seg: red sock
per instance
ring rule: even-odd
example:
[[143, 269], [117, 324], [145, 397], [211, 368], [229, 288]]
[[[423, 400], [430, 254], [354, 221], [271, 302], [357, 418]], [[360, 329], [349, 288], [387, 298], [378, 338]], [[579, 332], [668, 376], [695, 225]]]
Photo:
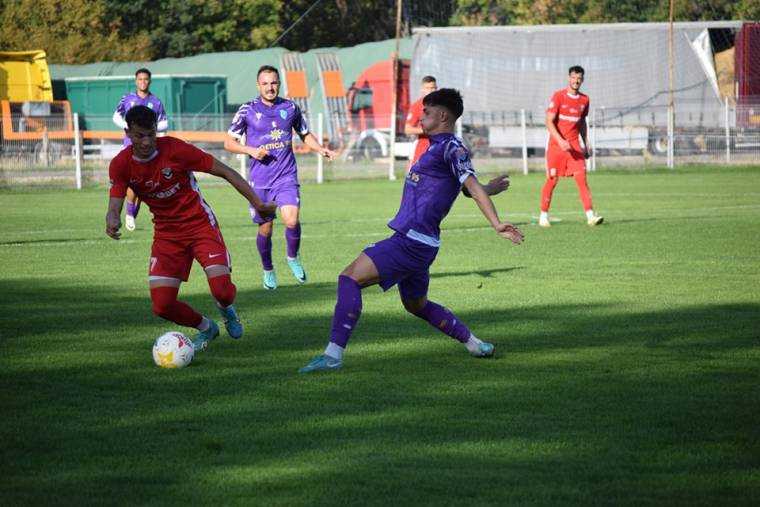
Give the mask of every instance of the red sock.
[[552, 178], [547, 178], [547, 179], [542, 189], [541, 196], [540, 210], [543, 212], [548, 212], [550, 207], [553, 191], [556, 186], [558, 181], [557, 176]]
[[208, 282], [212, 296], [217, 300], [222, 307], [227, 307], [233, 303], [236, 295], [236, 286], [232, 283], [230, 274], [226, 274], [224, 275], [216, 276], [212, 278], [208, 278]]
[[591, 195], [590, 190], [587, 183], [586, 175], [586, 171], [584, 169], [583, 171], [579, 171], [574, 174], [574, 178], [578, 187], [581, 200], [585, 211], [593, 209]]
[[152, 304], [152, 309], [155, 314], [165, 319], [186, 327], [196, 327], [202, 322], [202, 315], [195, 311], [188, 305], [177, 300], [178, 287], [161, 286], [150, 289]]

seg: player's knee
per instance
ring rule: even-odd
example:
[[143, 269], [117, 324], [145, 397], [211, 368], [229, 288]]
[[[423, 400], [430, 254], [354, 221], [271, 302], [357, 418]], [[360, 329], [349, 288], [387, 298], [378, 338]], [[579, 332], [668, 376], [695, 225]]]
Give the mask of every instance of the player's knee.
[[295, 229], [298, 227], [299, 223], [298, 217], [289, 217], [285, 218], [284, 216], [283, 221], [284, 225], [289, 229]]
[[426, 304], [427, 300], [423, 297], [424, 298], [406, 299], [402, 299], [402, 303], [406, 311], [413, 315], [418, 316], [422, 311]]
[[271, 237], [272, 233], [272, 222], [267, 222], [258, 226], [258, 234], [265, 237]]

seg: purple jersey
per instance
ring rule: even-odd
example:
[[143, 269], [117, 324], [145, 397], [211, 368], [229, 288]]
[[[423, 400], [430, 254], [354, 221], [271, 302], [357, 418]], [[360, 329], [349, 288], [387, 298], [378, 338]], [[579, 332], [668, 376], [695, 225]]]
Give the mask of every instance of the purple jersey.
[[459, 138], [449, 133], [442, 133], [430, 137], [431, 146], [410, 169], [405, 182], [400, 208], [396, 215], [389, 223], [389, 227], [411, 239], [436, 247], [440, 246], [440, 224], [448, 213], [459, 193], [463, 183], [468, 176], [475, 174], [468, 151]]
[[[128, 111], [133, 107], [139, 105], [146, 106], [155, 112], [157, 116], [157, 131], [162, 132], [168, 130], [168, 120], [163, 106], [160, 100], [150, 92], [145, 98], [141, 98], [136, 92], [132, 92], [122, 97], [114, 113], [114, 123], [123, 128], [126, 128], [125, 118]], [[129, 138], [125, 136], [123, 142], [123, 146], [128, 146], [132, 143]]]
[[241, 106], [232, 120], [228, 133], [237, 139], [245, 135], [245, 142], [247, 146], [266, 149], [269, 153], [262, 161], [251, 158], [249, 170], [249, 180], [255, 188], [272, 188], [284, 185], [298, 185], [296, 158], [292, 150], [293, 131], [304, 137], [309, 131], [308, 126], [298, 106], [292, 101], [278, 97], [272, 106], [268, 106], [262, 102], [261, 97], [257, 98]]

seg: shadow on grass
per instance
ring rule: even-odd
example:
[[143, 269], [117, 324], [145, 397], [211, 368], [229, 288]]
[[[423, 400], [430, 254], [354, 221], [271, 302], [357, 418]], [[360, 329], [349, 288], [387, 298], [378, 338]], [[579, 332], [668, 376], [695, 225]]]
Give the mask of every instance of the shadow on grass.
[[[534, 307], [454, 311], [482, 337], [493, 339], [502, 351], [496, 361], [469, 358], [461, 346], [399, 309], [389, 315], [366, 308], [340, 373], [300, 377], [295, 370], [325, 344], [330, 307], [277, 314], [279, 302], [299, 298], [304, 303], [334, 298], [334, 284], [286, 287], [280, 292], [240, 291], [241, 310], [267, 323], [267, 334], [237, 342], [222, 339], [184, 371], [166, 371], [153, 367], [146, 348], [135, 349], [134, 321], [151, 320], [148, 298], [126, 297], [117, 290], [69, 286], [28, 287], [20, 280], [4, 283], [0, 311], [3, 333], [16, 328], [11, 340], [3, 339], [0, 356], [2, 460], [9, 465], [0, 493], [9, 503], [126, 503], [389, 504], [595, 503], [601, 499], [626, 503], [747, 503], [760, 489], [755, 477], [760, 463], [760, 434], [756, 421], [758, 403], [757, 304], [699, 306], [638, 313], [612, 305], [546, 305]], [[189, 303], [209, 306], [210, 296], [190, 295]], [[133, 345], [125, 348], [113, 342], [124, 339]], [[29, 313], [30, 299], [39, 308]]]

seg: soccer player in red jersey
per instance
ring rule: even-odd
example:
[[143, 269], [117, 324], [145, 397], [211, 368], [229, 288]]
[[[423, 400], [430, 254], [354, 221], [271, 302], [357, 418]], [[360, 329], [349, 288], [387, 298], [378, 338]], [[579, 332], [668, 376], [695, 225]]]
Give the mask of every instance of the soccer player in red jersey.
[[215, 322], [177, 299], [180, 284], [188, 279], [193, 259], [197, 260], [206, 273], [211, 293], [215, 299], [229, 335], [233, 338], [241, 338], [243, 329], [233, 304], [237, 289], [231, 280], [231, 262], [217, 220], [212, 210], [202, 197], [193, 171], [205, 172], [225, 179], [263, 215], [272, 214], [277, 206], [273, 203], [263, 203], [239, 174], [210, 155], [191, 145], [173, 137], [156, 138], [157, 116], [149, 107], [135, 106], [126, 113], [126, 133], [132, 144], [120, 152], [112, 161], [109, 168], [110, 196], [106, 218], [106, 234], [114, 239], [119, 240], [121, 224], [120, 216], [127, 188], [131, 188], [153, 213], [154, 235], [149, 267], [149, 282], [153, 313], [179, 325], [196, 328], [199, 332], [193, 339], [194, 350], [203, 350], [220, 332]]
[[[546, 124], [550, 137], [546, 154], [547, 178], [541, 193], [539, 225], [548, 228], [550, 224], [548, 213], [553, 192], [559, 177], [573, 177], [577, 184], [587, 220], [588, 225], [593, 226], [603, 223], [603, 217], [596, 215], [593, 210], [591, 195], [587, 182], [585, 160], [590, 156], [586, 136], [586, 119], [589, 107], [589, 97], [579, 91], [584, 79], [584, 69], [579, 66], [574, 66], [569, 69], [568, 87], [554, 92], [546, 113]], [[583, 138], [583, 148], [580, 144], [579, 138]]]
[[423, 99], [430, 93], [437, 90], [437, 85], [436, 78], [428, 75], [422, 78], [420, 98], [410, 106], [410, 110], [407, 116], [404, 131], [405, 135], [417, 135], [418, 139], [415, 145], [415, 150], [409, 165], [409, 169], [414, 165], [430, 146], [430, 142], [428, 136], [424, 134], [421, 121], [423, 110]]

